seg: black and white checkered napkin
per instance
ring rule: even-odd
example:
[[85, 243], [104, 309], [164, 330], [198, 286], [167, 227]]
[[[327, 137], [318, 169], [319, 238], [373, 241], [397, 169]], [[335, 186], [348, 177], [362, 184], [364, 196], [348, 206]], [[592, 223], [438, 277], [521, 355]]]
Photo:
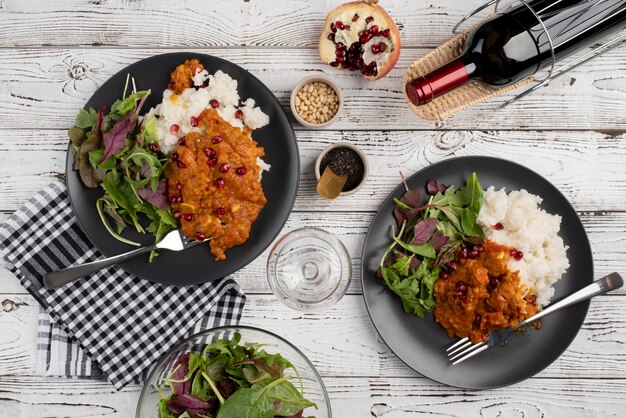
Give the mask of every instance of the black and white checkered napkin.
[[105, 269], [57, 289], [47, 290], [42, 285], [42, 277], [47, 271], [56, 270], [73, 264], [91, 261], [102, 257], [79, 227], [70, 205], [65, 184], [54, 181], [0, 225], [0, 262], [17, 276], [20, 282], [42, 304], [37, 335], [37, 373], [44, 375], [106, 377], [119, 390], [129, 383], [140, 380], [149, 367], [173, 345], [185, 337], [206, 328], [239, 322], [246, 296], [232, 279], [228, 279], [192, 286], [170, 286], [154, 284], [127, 273], [117, 266]]

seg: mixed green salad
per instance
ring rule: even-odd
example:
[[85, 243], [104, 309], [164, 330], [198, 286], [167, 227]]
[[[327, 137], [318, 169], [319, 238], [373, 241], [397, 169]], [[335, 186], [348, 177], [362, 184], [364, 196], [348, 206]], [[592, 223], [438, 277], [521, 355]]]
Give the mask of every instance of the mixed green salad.
[[[220, 339], [209, 344], [200, 352], [190, 352], [183, 355], [177, 360], [170, 376], [164, 379], [164, 386], [159, 388], [160, 394], [158, 409], [160, 418], [302, 418], [304, 409], [318, 406], [304, 397], [301, 380], [298, 388], [291, 382], [291, 378], [284, 371], [291, 368], [300, 381], [296, 368], [290, 362], [279, 354], [271, 354], [265, 351], [262, 345], [248, 343], [240, 344], [241, 336], [238, 332], [230, 339]], [[169, 386], [172, 395], [164, 395], [165, 384]]]
[[455, 253], [462, 247], [483, 244], [485, 235], [483, 229], [476, 221], [482, 205], [483, 190], [474, 172], [467, 181], [465, 186], [458, 189], [453, 186], [446, 186], [435, 180], [430, 180], [425, 187], [429, 196], [427, 203], [422, 203], [421, 191], [409, 189], [403, 176], [405, 192], [400, 199], [394, 199], [395, 206], [393, 212], [398, 232], [392, 227], [392, 242], [385, 252], [379, 264], [377, 276], [384, 281], [387, 287], [401, 298], [405, 312], [422, 317], [434, 308], [433, 285], [446, 270], [453, 267]]
[[[131, 245], [140, 245], [121, 236], [122, 231], [128, 226], [133, 226], [139, 233], [150, 233], [154, 235], [157, 242], [168, 232], [176, 228], [178, 224], [172, 214], [166, 195], [166, 181], [163, 174], [167, 161], [167, 157], [159, 151], [155, 116], [143, 122], [138, 114], [151, 91], [133, 91], [127, 95], [128, 79], [121, 99], [114, 101], [108, 114], [103, 106], [97, 111], [92, 108], [80, 110], [75, 120], [75, 126], [68, 131], [75, 157], [74, 170], [78, 171], [85, 186], [92, 188], [102, 187], [103, 195], [96, 203], [96, 208], [104, 225], [110, 234], [118, 240]], [[145, 215], [151, 222], [144, 228], [140, 223], [139, 214]], [[150, 259], [156, 254], [152, 252]]]

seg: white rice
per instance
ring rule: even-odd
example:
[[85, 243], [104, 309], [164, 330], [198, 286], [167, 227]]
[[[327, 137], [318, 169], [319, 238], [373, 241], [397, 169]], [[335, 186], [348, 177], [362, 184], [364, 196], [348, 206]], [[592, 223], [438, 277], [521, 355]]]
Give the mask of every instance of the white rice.
[[[167, 88], [163, 93], [162, 102], [146, 114], [144, 118], [146, 120], [153, 116], [157, 116], [157, 131], [160, 149], [166, 153], [170, 153], [176, 147], [178, 139], [191, 132], [201, 132], [200, 128], [191, 126], [190, 117], [199, 115], [204, 109], [210, 108], [210, 101], [214, 99], [218, 101], [220, 105], [216, 110], [221, 117], [235, 127], [242, 129], [246, 126], [253, 131], [269, 124], [269, 117], [259, 107], [254, 107], [255, 103], [253, 99], [248, 99], [240, 105], [240, 97], [237, 90], [237, 81], [224, 72], [218, 70], [215, 74], [211, 75], [205, 70], [197, 72], [193, 79], [194, 85], [200, 88], [187, 88], [179, 95], [174, 95], [172, 91]], [[240, 108], [244, 115], [242, 119], [235, 118], [235, 112]], [[175, 124], [180, 127], [176, 134], [171, 134], [170, 127]], [[201, 87], [207, 79], [209, 84], [205, 87]]]
[[[525, 190], [512, 191], [507, 195], [504, 189], [496, 190], [491, 186], [485, 193], [482, 207], [477, 221], [485, 228], [486, 238], [502, 245], [513, 247], [523, 252], [524, 256], [519, 262], [512, 258], [508, 265], [512, 271], [519, 270], [521, 284], [525, 285], [529, 293], [537, 295], [537, 305], [542, 306], [547, 305], [554, 294], [552, 286], [558, 281], [570, 265], [566, 254], [567, 247], [558, 233], [560, 229], [561, 219], [560, 215], [552, 215], [539, 208], [542, 198], [529, 193]], [[498, 231], [492, 227], [498, 223], [502, 224], [504, 228]]]

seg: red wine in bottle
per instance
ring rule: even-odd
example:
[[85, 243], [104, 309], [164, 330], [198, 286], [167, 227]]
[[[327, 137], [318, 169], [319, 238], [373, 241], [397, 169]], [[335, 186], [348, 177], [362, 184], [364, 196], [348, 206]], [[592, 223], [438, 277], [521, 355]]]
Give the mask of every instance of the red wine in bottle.
[[414, 79], [405, 86], [406, 93], [410, 101], [416, 106], [428, 103], [434, 98], [472, 80], [480, 80], [491, 86], [500, 87], [515, 83], [533, 74], [553, 62], [550, 43], [547, 34], [536, 15], [540, 17], [551, 38], [555, 56], [557, 60], [573, 53], [613, 33], [626, 28], [626, 0], [527, 0], [528, 7], [522, 3], [509, 11], [498, 14], [479, 25], [469, 35], [465, 44], [464, 51], [458, 58], [426, 75]]

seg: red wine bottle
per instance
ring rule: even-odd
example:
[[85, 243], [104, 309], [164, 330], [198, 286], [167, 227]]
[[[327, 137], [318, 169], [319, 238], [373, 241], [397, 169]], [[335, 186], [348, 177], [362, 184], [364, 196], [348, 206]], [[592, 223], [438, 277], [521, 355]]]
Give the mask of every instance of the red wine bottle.
[[550, 43], [546, 32], [536, 16], [540, 16], [552, 40], [555, 57], [558, 60], [596, 42], [602, 38], [626, 28], [626, 0], [533, 0], [527, 2], [530, 8], [522, 3], [509, 11], [498, 14], [479, 25], [470, 33], [466, 41], [463, 53], [456, 59], [426, 75], [411, 80], [405, 87], [408, 98], [415, 106], [427, 103], [434, 98], [472, 80], [480, 80], [491, 86], [502, 87], [515, 83], [535, 73], [553, 62]]

